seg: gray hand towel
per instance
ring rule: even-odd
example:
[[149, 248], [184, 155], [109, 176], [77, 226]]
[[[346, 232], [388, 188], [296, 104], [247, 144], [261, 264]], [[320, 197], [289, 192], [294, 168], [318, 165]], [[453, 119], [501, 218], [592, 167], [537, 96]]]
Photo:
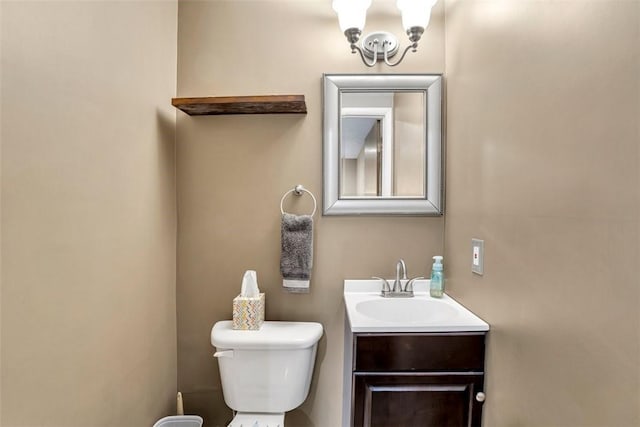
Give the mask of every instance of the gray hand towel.
[[310, 278], [313, 261], [313, 218], [309, 215], [296, 215], [285, 213], [282, 214], [281, 229], [281, 257], [280, 268], [283, 279], [283, 286], [288, 292], [309, 293]]

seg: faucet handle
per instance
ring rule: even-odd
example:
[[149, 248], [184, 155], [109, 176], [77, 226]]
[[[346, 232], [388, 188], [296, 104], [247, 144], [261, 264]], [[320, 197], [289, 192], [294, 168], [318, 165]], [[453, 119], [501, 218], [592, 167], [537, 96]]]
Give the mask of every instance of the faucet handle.
[[382, 282], [382, 293], [390, 292], [391, 291], [391, 287], [389, 283], [386, 279], [374, 276], [373, 279], [381, 280]]
[[420, 276], [422, 277], [417, 277], [413, 278], [406, 283], [404, 290], [404, 292], [413, 292], [413, 283], [417, 280], [421, 280], [426, 278], [424, 277]]

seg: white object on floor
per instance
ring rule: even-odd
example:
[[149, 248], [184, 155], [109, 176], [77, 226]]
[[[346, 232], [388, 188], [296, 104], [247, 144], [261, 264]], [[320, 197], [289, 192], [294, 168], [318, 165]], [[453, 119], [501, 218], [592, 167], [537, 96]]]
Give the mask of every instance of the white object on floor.
[[192, 415], [179, 415], [175, 416], [171, 416], [165, 417], [159, 420], [155, 423], [153, 427], [202, 427], [203, 420], [200, 416]]

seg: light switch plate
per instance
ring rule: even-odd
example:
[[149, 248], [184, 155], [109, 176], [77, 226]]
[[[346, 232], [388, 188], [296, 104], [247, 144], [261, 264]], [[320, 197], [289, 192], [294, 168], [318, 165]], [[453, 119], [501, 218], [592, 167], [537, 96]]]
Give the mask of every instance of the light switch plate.
[[472, 272], [483, 276], [484, 247], [484, 241], [479, 239], [472, 238], [472, 266], [471, 268]]

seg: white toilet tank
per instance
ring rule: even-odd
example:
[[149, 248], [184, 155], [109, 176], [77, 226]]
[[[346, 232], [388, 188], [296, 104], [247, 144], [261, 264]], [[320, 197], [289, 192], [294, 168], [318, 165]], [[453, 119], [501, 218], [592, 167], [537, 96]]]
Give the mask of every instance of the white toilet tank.
[[265, 321], [260, 330], [232, 330], [232, 321], [220, 321], [215, 324], [211, 332], [211, 344], [216, 347], [216, 356], [218, 360], [225, 402], [234, 411], [245, 412], [284, 413], [301, 405], [307, 397], [313, 372], [318, 341], [322, 335], [323, 329], [321, 324], [312, 322]]

